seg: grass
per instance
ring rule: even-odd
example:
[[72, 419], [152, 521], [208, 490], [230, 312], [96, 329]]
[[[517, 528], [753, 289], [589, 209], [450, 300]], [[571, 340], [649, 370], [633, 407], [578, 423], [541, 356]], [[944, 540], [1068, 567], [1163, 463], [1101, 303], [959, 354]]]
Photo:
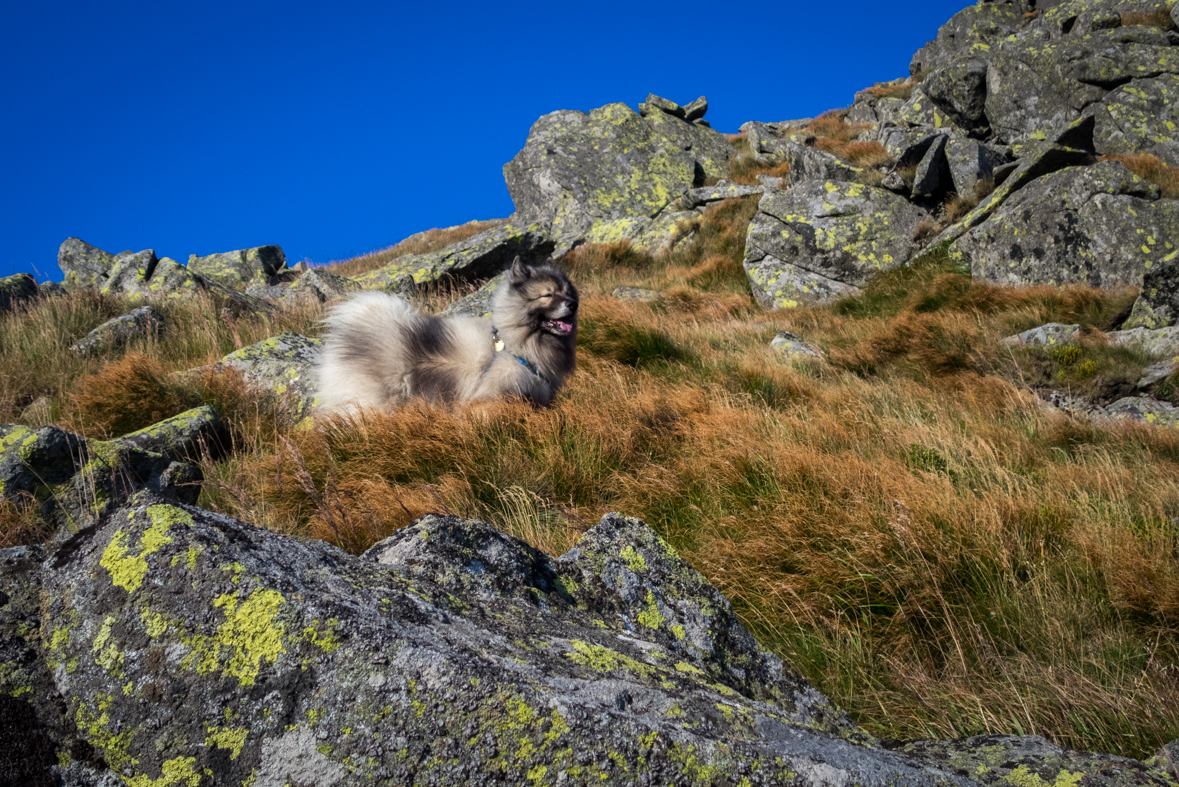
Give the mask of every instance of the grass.
[[1159, 186], [1162, 197], [1173, 199], [1179, 198], [1179, 168], [1172, 167], [1153, 154], [1138, 153], [1123, 155], [1104, 155], [1101, 159], [1121, 162], [1135, 174]]
[[[192, 378], [171, 397], [170, 375], [272, 332], [314, 329], [316, 311], [226, 325], [212, 306], [170, 306], [168, 316], [184, 327], [99, 359], [77, 360], [60, 348], [127, 304], [78, 296], [43, 302], [4, 318], [0, 373], [6, 419], [43, 395], [87, 434], [129, 427], [119, 395], [161, 414], [196, 398], [216, 405], [235, 434], [233, 451], [216, 461], [206, 458], [200, 504], [284, 533], [327, 539], [354, 553], [432, 510], [483, 518], [555, 555], [567, 549], [607, 511], [619, 510], [646, 520], [727, 596], [754, 634], [876, 734], [890, 739], [1004, 733], [1043, 735], [1065, 746], [1143, 757], [1179, 734], [1179, 531], [1179, 432], [1132, 424], [1095, 424], [1041, 409], [1028, 389], [1065, 385], [1101, 393], [1147, 359], [1104, 347], [1095, 331], [1116, 323], [1134, 293], [1056, 287], [1006, 288], [972, 281], [935, 252], [918, 265], [877, 276], [860, 295], [826, 306], [767, 313], [752, 301], [741, 265], [746, 228], [758, 199], [728, 200], [682, 228], [682, 241], [657, 257], [621, 244], [582, 247], [562, 261], [583, 294], [577, 371], [551, 408], [539, 410], [511, 400], [462, 409], [414, 403], [395, 412], [321, 421], [314, 431], [289, 432], [272, 407], [236, 377]], [[1049, 321], [1080, 323], [1090, 330], [1075, 353], [1007, 349], [1000, 338]], [[828, 362], [783, 362], [767, 345], [779, 330], [790, 330], [826, 349]], [[25, 508], [0, 506], [0, 544], [43, 537]], [[656, 303], [617, 302], [608, 293], [623, 285], [661, 290]], [[55, 317], [64, 317], [59, 335], [38, 339]]]
[[913, 89], [920, 80], [914, 79], [897, 84], [881, 84], [859, 91], [860, 93], [869, 94], [878, 98], [896, 98], [907, 101], [911, 98]]

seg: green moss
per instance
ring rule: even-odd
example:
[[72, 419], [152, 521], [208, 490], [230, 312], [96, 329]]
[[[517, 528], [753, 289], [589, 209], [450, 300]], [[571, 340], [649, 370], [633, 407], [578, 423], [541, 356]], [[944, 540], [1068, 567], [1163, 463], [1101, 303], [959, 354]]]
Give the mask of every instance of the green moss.
[[649, 590], [647, 597], [647, 609], [639, 612], [637, 616], [639, 624], [646, 627], [657, 630], [665, 620], [658, 608], [657, 602], [654, 596], [653, 591]]
[[635, 550], [633, 546], [627, 546], [620, 551], [620, 555], [626, 562], [629, 568], [636, 573], [647, 568], [646, 562], [642, 555]]
[[224, 594], [214, 601], [214, 606], [224, 610], [227, 619], [219, 628], [215, 638], [216, 646], [226, 648], [231, 654], [224, 670], [226, 674], [238, 677], [242, 686], [254, 684], [262, 662], [274, 663], [281, 654], [287, 652], [282, 642], [286, 627], [274, 620], [278, 608], [285, 600], [279, 591], [260, 589], [252, 593], [241, 605], [236, 594]]

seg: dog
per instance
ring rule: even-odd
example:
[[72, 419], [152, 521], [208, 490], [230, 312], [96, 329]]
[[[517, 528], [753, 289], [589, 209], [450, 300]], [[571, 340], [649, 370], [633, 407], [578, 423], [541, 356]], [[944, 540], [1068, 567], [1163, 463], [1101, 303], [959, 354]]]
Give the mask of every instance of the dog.
[[439, 317], [422, 314], [400, 296], [375, 292], [362, 293], [337, 306], [324, 321], [327, 328], [322, 351], [314, 367], [323, 411], [353, 413], [365, 409], [392, 410], [413, 397], [439, 403], [459, 403], [516, 396], [547, 407], [575, 367], [578, 292], [568, 278], [549, 261], [533, 267], [516, 257], [503, 284], [493, 297], [491, 318]]

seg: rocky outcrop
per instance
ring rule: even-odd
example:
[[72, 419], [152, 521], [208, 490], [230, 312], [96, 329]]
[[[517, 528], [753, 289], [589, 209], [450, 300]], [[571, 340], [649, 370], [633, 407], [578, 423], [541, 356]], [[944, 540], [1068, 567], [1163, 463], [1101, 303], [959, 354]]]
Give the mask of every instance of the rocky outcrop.
[[707, 177], [727, 175], [727, 162], [733, 151], [725, 136], [684, 119], [687, 112], [670, 101], [646, 101], [642, 116], [623, 104], [611, 104], [588, 112], [560, 111], [543, 116], [533, 125], [524, 148], [504, 168], [504, 175], [520, 220], [540, 223], [564, 250], [581, 238], [637, 238], [669, 205]]
[[951, 254], [969, 260], [974, 277], [1008, 284], [1079, 283], [1091, 286], [1140, 285], [1144, 273], [1174, 250], [1174, 239], [1179, 238], [1179, 202], [1159, 199], [1158, 187], [1138, 177], [1117, 162], [1107, 161], [1087, 167], [1072, 167], [1038, 178], [1011, 196], [993, 214], [954, 242]]
[[959, 11], [938, 30], [937, 36], [914, 55], [909, 68], [911, 75], [928, 74], [949, 63], [962, 55], [984, 52], [1004, 38], [1019, 31], [1022, 25], [1021, 11], [1010, 3], [980, 3]]
[[95, 354], [111, 350], [123, 345], [135, 338], [159, 332], [165, 327], [165, 319], [153, 306], [142, 306], [127, 313], [111, 319], [92, 330], [82, 339], [70, 347], [71, 351], [83, 355]]
[[[123, 296], [134, 302], [140, 301], [185, 299], [200, 293], [209, 293], [221, 300], [234, 312], [265, 312], [268, 307], [261, 301], [222, 283], [205, 277], [170, 258], [157, 259], [152, 249], [112, 255], [75, 238], [69, 238], [60, 246], [58, 260], [68, 287], [94, 287], [104, 294]], [[279, 247], [262, 247], [274, 250], [281, 256]], [[246, 254], [244, 252], [232, 252], [229, 256]], [[267, 252], [267, 258], [272, 258], [275, 252]]]
[[39, 289], [35, 280], [31, 275], [24, 273], [19, 273], [11, 276], [0, 278], [0, 314], [10, 310], [22, 303], [29, 301], [37, 297], [39, 293]]
[[410, 276], [417, 285], [449, 278], [464, 281], [491, 277], [506, 269], [516, 256], [529, 263], [540, 263], [554, 251], [555, 243], [539, 224], [527, 225], [508, 223], [482, 232], [434, 252], [399, 257], [385, 267], [358, 275], [352, 279], [364, 289], [387, 288], [398, 283], [404, 276]]
[[823, 359], [824, 355], [820, 349], [795, 334], [786, 331], [782, 331], [776, 334], [770, 345], [771, 349], [785, 358], [793, 360], [809, 358]]
[[641, 521], [610, 513], [557, 561], [483, 523], [430, 514], [356, 558], [322, 542], [283, 537], [227, 517], [142, 494], [117, 513], [51, 552], [29, 547], [0, 552], [0, 656], [15, 668], [0, 672], [0, 692], [7, 704], [0, 725], [27, 777], [93, 783], [117, 774], [131, 784], [473, 784], [747, 784], [977, 785], [1012, 774], [1106, 785], [1165, 785], [1166, 775], [1131, 760], [1068, 752], [1031, 737], [917, 745], [899, 752], [883, 747], [793, 671], [758, 646], [721, 595]]
[[918, 248], [912, 239], [917, 224], [930, 216], [901, 197], [883, 189], [856, 184], [812, 181], [795, 186], [784, 192], [769, 192], [760, 200], [758, 212], [748, 228], [744, 266], [752, 284], [754, 294], [763, 305], [778, 308], [825, 301], [857, 292], [874, 273], [900, 266]]
[[21, 505], [38, 505], [45, 520], [64, 534], [76, 532], [116, 509], [139, 490], [150, 490], [170, 500], [195, 503], [203, 476], [197, 466], [128, 444], [88, 439], [49, 425], [36, 430], [22, 425], [0, 425], [0, 496]]
[[187, 268], [195, 274], [230, 288], [242, 290], [253, 284], [266, 284], [286, 267], [285, 255], [281, 247], [271, 245], [214, 254], [202, 257], [195, 255], [190, 255]]

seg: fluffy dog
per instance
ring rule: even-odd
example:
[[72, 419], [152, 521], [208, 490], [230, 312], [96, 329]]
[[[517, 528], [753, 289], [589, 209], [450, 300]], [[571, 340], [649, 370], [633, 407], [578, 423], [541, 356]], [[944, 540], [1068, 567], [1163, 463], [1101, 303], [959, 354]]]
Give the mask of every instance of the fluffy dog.
[[354, 297], [335, 308], [324, 321], [328, 328], [316, 369], [322, 407], [327, 411], [350, 412], [366, 408], [391, 410], [413, 396], [436, 402], [463, 402], [516, 395], [546, 407], [575, 366], [578, 293], [567, 277], [550, 263], [533, 267], [515, 258], [507, 278], [493, 298], [491, 318], [425, 316], [397, 295], [369, 292]]

